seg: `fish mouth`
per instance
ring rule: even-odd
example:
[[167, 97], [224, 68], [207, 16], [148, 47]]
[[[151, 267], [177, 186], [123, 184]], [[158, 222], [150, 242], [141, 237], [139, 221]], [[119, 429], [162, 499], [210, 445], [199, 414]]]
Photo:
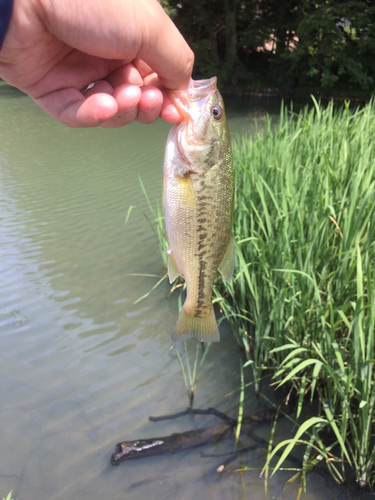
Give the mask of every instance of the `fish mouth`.
[[[177, 146], [180, 156], [186, 163], [191, 164], [189, 156], [193, 149], [196, 154], [199, 153], [205, 154], [217, 142], [211, 140], [207, 141], [196, 135], [195, 130], [194, 116], [190, 115], [190, 109], [195, 107], [195, 103], [200, 100], [204, 101], [217, 91], [217, 77], [213, 77], [209, 79], [199, 80], [190, 80], [189, 88], [184, 90], [168, 90], [168, 94], [172, 101], [179, 111], [183, 118], [181, 122], [176, 125], [176, 130], [178, 135]], [[194, 164], [194, 169], [190, 171], [200, 174], [204, 173], [205, 169], [199, 167], [198, 165]]]
[[191, 79], [188, 89], [182, 90], [168, 90], [167, 92], [173, 103], [177, 107], [181, 114], [185, 119], [189, 117], [188, 112], [189, 102], [193, 101], [197, 101], [201, 99], [209, 96], [214, 93], [217, 89], [217, 77], [211, 77], [213, 78], [202, 80], [195, 80]]
[[213, 78], [202, 80], [196, 80], [198, 81], [191, 80], [190, 85], [188, 90], [191, 100], [198, 100], [205, 97], [210, 95], [217, 90], [217, 77], [211, 77]]

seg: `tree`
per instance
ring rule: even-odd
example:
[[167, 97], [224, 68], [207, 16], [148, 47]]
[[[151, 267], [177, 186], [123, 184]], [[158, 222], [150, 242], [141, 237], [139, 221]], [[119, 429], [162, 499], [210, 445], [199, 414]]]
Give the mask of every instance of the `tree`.
[[374, 82], [375, 74], [373, 60], [375, 48], [375, 5], [368, 0], [337, 1], [333, 0], [304, 0], [301, 7], [302, 18], [296, 30], [296, 34], [299, 39], [297, 50], [283, 55], [284, 59], [290, 63], [292, 71], [300, 84], [320, 87], [324, 89], [338, 88], [361, 89], [369, 89]]
[[174, 21], [195, 53], [196, 58], [194, 74], [194, 78], [207, 78], [216, 74], [223, 84], [237, 84], [240, 76], [246, 74], [238, 55], [238, 36], [237, 29], [241, 0], [202, 0], [198, 2], [192, 2], [188, 0], [169, 0], [169, 5], [175, 7], [177, 14]]
[[[206, 78], [217, 74], [221, 85], [238, 86], [266, 86], [292, 92], [298, 87], [343, 90], [369, 90], [375, 81], [375, 67], [373, 60], [375, 49], [375, 0], [203, 0], [196, 2], [189, 0], [160, 0], [196, 54], [194, 78]], [[273, 50], [261, 50], [267, 41], [273, 41]]]

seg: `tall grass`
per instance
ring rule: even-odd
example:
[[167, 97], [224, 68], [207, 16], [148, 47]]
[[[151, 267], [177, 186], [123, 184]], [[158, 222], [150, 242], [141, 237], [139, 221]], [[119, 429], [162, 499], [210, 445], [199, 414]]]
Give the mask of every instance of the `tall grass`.
[[[335, 480], [344, 481], [347, 465], [352, 467], [361, 486], [374, 483], [375, 450], [373, 437], [375, 412], [374, 277], [375, 251], [375, 106], [373, 101], [362, 109], [353, 111], [346, 105], [339, 111], [330, 104], [325, 109], [314, 100], [313, 110], [306, 109], [296, 115], [282, 107], [279, 123], [275, 124], [267, 117], [264, 128], [252, 137], [242, 137], [233, 141], [236, 195], [233, 226], [236, 255], [235, 273], [230, 286], [218, 277], [214, 291], [214, 299], [231, 325], [236, 341], [244, 350], [248, 359], [243, 368], [253, 370], [255, 383], [267, 372], [273, 375], [275, 386], [288, 384], [297, 394], [296, 422], [300, 426], [293, 438], [283, 441], [269, 451], [265, 468], [267, 476], [277, 452], [282, 455], [272, 467], [273, 473], [279, 468], [295, 445], [305, 445], [301, 476], [304, 483], [306, 471], [319, 462], [325, 461]], [[319, 402], [317, 415], [303, 422], [303, 406], [316, 398]], [[164, 253], [166, 243], [159, 207], [154, 215], [159, 242]]]
[[[236, 269], [232, 285], [220, 284], [214, 293], [230, 323], [236, 339], [253, 361], [250, 366], [258, 380], [265, 369], [273, 369], [276, 384], [291, 384], [299, 395], [297, 413], [299, 418], [304, 403], [317, 396], [321, 403], [319, 417], [304, 423], [302, 429], [311, 432], [306, 442], [306, 462], [315, 454], [326, 455], [327, 464], [337, 479], [345, 478], [344, 462], [353, 466], [360, 484], [373, 483], [372, 471], [375, 454], [372, 438], [375, 400], [374, 359], [375, 171], [375, 108], [373, 102], [361, 110], [351, 111], [348, 105], [338, 112], [331, 103], [325, 110], [316, 101], [313, 110], [304, 110], [297, 116], [282, 109], [279, 123], [273, 127], [270, 118], [266, 120], [265, 129], [251, 139], [243, 137], [234, 142], [236, 197], [234, 219]], [[329, 457], [325, 452], [326, 444], [318, 437], [323, 426], [331, 430], [334, 446]], [[289, 452], [294, 444], [301, 443], [301, 427], [294, 440], [279, 445]]]

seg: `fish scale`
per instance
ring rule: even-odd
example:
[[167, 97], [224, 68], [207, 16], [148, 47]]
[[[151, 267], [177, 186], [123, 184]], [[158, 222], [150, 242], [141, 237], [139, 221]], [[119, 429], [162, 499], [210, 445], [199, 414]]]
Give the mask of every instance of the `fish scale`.
[[166, 228], [169, 244], [169, 276], [171, 283], [181, 274], [185, 277], [187, 289], [187, 296], [172, 335], [172, 340], [177, 341], [193, 337], [206, 342], [219, 341], [219, 333], [212, 304], [212, 289], [215, 272], [217, 268], [229, 282], [233, 273], [234, 253], [232, 234], [233, 198], [234, 192], [232, 158], [229, 133], [226, 121], [223, 101], [216, 87], [216, 78], [194, 82], [188, 91], [170, 91], [170, 96], [184, 117], [181, 123], [175, 125], [168, 136], [164, 166], [164, 197]]

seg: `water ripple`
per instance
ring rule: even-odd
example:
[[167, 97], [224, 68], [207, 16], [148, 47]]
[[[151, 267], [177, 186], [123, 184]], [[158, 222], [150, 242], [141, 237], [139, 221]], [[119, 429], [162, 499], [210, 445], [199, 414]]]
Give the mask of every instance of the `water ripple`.
[[[119, 440], [169, 434], [195, 425], [192, 419], [155, 425], [148, 422], [148, 415], [170, 413], [188, 404], [181, 372], [170, 343], [170, 331], [176, 318], [177, 305], [174, 297], [167, 300], [168, 284], [164, 283], [140, 304], [133, 304], [155, 284], [155, 279], [130, 273], [164, 274], [164, 268], [152, 230], [142, 212], [147, 211], [147, 203], [138, 184], [140, 175], [152, 202], [161, 197], [163, 152], [169, 125], [160, 121], [147, 127], [136, 124], [120, 129], [71, 130], [48, 117], [26, 96], [0, 82], [0, 310], [0, 434], [0, 461], [3, 494], [12, 489], [15, 497], [31, 500], [58, 500], [118, 498], [221, 498], [219, 489], [214, 487], [217, 476], [203, 470], [214, 470], [214, 459], [202, 461], [195, 452], [172, 457], [166, 456], [139, 466], [135, 464], [109, 471], [109, 457]], [[238, 353], [229, 332], [224, 329], [221, 342], [212, 349], [207, 357], [197, 391], [197, 406], [221, 405], [223, 411], [231, 410], [232, 402], [224, 396], [238, 387]], [[224, 482], [232, 488], [227, 497], [240, 498], [243, 490], [236, 478], [231, 477]], [[128, 223], [124, 224], [129, 206], [135, 206]], [[261, 483], [252, 489], [254, 496], [264, 489]], [[151, 472], [158, 480], [143, 480]], [[260, 402], [254, 399], [254, 411]]]

